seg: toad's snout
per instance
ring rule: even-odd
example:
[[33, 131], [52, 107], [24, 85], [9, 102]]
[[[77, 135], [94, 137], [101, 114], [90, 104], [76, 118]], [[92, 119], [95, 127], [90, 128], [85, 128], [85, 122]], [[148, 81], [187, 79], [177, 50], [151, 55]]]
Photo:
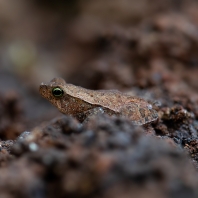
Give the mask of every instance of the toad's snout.
[[48, 92], [48, 90], [47, 85], [46, 85], [43, 83], [42, 82], [39, 88], [39, 92], [45, 99], [47, 94]]

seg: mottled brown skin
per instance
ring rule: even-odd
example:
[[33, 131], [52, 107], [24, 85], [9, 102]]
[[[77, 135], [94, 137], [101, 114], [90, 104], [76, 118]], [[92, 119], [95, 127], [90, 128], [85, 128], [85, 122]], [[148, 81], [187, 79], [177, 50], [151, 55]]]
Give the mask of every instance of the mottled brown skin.
[[[115, 90], [97, 90], [99, 91], [90, 90], [70, 84], [66, 83], [62, 78], [55, 78], [48, 84], [41, 84], [39, 90], [41, 95], [48, 100], [58, 108], [62, 113], [74, 116], [81, 122], [85, 120], [89, 116], [95, 114], [101, 113], [105, 113], [109, 115], [116, 115], [130, 119], [134, 124], [139, 125], [143, 125], [155, 121], [158, 117], [157, 113], [148, 102], [140, 98], [134, 97], [120, 92]], [[57, 87], [61, 88], [64, 92], [63, 97], [56, 97], [52, 95], [52, 89]]]

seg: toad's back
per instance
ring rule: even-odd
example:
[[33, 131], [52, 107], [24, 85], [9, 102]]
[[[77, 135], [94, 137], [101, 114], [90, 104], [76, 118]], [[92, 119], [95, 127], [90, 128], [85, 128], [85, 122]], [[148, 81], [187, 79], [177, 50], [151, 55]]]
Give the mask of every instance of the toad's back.
[[90, 90], [70, 84], [66, 84], [66, 86], [64, 86], [65, 90], [66, 93], [74, 97], [79, 98], [84, 101], [94, 105], [98, 105], [112, 110], [116, 112], [119, 112], [122, 107], [132, 103], [137, 104], [141, 104], [142, 107], [148, 107], [148, 105], [151, 106], [149, 103], [144, 100], [140, 98], [134, 97], [123, 93], [116, 90], [97, 90], [99, 91]]

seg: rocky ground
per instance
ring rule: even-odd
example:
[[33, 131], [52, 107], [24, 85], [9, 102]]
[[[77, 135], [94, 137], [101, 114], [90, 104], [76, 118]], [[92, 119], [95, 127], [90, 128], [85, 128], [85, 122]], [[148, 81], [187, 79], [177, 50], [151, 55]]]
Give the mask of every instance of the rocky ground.
[[[76, 198], [83, 197], [126, 198], [130, 197], [147, 198], [198, 198], [198, 179], [197, 175], [198, 161], [198, 19], [197, 13], [198, 5], [197, 0], [176, 0], [172, 1], [154, 0], [141, 0], [137, 1], [125, 0], [106, 1], [102, 0], [90, 1], [61, 1], [57, 2], [42, 0], [32, 0], [28, 2], [24, 0], [15, 1], [10, 0], [0, 2], [0, 132], [0, 197], [11, 198], [17, 197], [21, 198], [66, 197]], [[101, 115], [91, 119], [88, 123], [83, 124], [79, 123], [72, 117], [64, 116], [38, 93], [39, 84], [58, 76], [65, 78], [67, 82], [91, 89], [117, 89], [123, 92], [143, 98], [153, 103], [160, 117], [157, 121], [146, 126], [134, 126], [127, 120], [120, 118]]]

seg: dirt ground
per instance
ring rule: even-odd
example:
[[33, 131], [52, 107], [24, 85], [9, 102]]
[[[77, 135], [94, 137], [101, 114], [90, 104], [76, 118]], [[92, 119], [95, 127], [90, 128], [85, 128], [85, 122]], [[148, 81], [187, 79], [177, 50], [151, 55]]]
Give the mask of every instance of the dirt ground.
[[[194, 0], [138, 0], [94, 0], [57, 1], [37, 0], [9, 0], [0, 2], [0, 175], [0, 198], [52, 198], [56, 197], [79, 198], [127, 198], [131, 197], [146, 198], [198, 198], [198, 192], [198, 62], [198, 2]], [[41, 82], [49, 82], [53, 77], [62, 76], [67, 82], [91, 89], [116, 89], [129, 94], [143, 98], [153, 104], [158, 112], [159, 119], [147, 126], [135, 126], [129, 121], [122, 118], [99, 115], [83, 125], [71, 117], [62, 114], [46, 100], [39, 95], [38, 89]]]

